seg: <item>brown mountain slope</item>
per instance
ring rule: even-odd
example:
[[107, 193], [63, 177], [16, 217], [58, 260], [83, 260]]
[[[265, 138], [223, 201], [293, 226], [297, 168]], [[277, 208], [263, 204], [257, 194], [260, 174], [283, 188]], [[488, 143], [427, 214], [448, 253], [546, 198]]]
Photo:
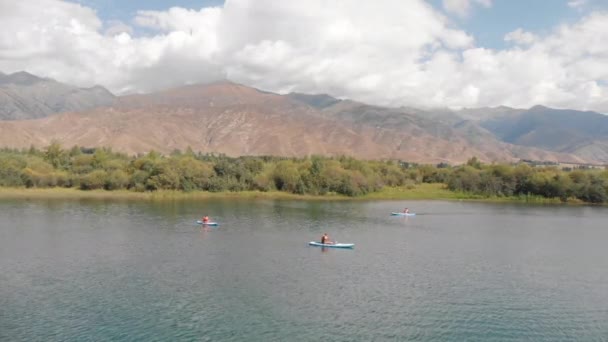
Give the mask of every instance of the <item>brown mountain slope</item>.
[[[350, 155], [365, 159], [392, 158], [420, 162], [440, 162], [461, 163], [474, 156], [486, 161], [513, 160], [518, 155], [544, 153], [543, 159], [554, 160], [573, 157], [523, 148], [515, 154], [510, 145], [491, 140], [475, 144], [456, 130], [390, 109], [368, 106], [349, 101], [338, 102], [323, 110], [289, 97], [265, 92], [228, 82], [221, 82], [204, 86], [189, 86], [153, 94], [122, 97], [113, 107], [98, 108], [85, 112], [63, 114], [36, 120], [0, 122], [0, 146], [18, 147], [45, 146], [55, 139], [65, 146], [109, 146], [116, 150], [131, 153], [147, 152], [153, 150], [168, 153], [174, 150], [190, 147], [196, 151], [223, 153], [230, 155], [262, 155], [301, 156], [313, 154], [334, 155]], [[359, 115], [359, 119], [347, 119], [347, 115]]]
[[[375, 127], [398, 135], [420, 137], [429, 135], [433, 138], [424, 145], [425, 150], [432, 150], [436, 145], [439, 149], [433, 153], [447, 160], [455, 160], [455, 154], [464, 153], [468, 157], [470, 152], [487, 161], [518, 159], [545, 160], [571, 162], [582, 162], [595, 159], [588, 156], [582, 158], [566, 153], [553, 153], [538, 148], [530, 147], [524, 148], [497, 140], [496, 136], [475, 122], [464, 119], [449, 112], [439, 115], [435, 115], [431, 112], [406, 108], [390, 108], [373, 106], [352, 101], [346, 101], [332, 102], [322, 97], [322, 105], [318, 106], [319, 100], [316, 96], [305, 97], [298, 93], [295, 100], [307, 102], [314, 101], [311, 105], [321, 108], [324, 116], [333, 118], [343, 123], [350, 123], [358, 126]], [[416, 142], [409, 140], [413, 143], [402, 148], [419, 148]], [[447, 148], [445, 144], [446, 140], [449, 144]]]

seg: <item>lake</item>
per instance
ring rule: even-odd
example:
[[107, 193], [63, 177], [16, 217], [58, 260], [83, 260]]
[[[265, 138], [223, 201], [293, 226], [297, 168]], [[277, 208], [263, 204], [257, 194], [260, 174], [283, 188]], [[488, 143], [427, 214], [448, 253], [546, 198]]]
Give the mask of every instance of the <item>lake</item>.
[[[516, 341], [608, 341], [608, 209], [603, 207], [544, 206], [427, 201], [326, 202], [288, 201], [213, 200], [192, 202], [0, 200], [0, 341]], [[356, 243], [353, 250], [325, 249], [306, 245], [326, 232], [336, 241]], [[203, 229], [193, 223], [205, 213], [222, 224], [217, 228]], [[416, 217], [390, 217], [389, 212], [401, 210], [407, 205]]]

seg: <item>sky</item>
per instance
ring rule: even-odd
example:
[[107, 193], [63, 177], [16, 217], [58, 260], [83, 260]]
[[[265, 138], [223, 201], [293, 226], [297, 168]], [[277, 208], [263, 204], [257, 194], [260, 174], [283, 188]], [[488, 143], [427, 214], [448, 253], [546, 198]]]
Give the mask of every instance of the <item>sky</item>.
[[116, 94], [143, 93], [189, 84], [204, 83], [225, 79], [273, 92], [323, 93], [379, 105], [427, 108], [461, 108], [507, 106], [525, 108], [540, 105], [608, 113], [608, 0], [289, 0], [129, 0], [0, 0], [0, 71], [6, 73], [24, 70], [37, 75], [84, 87], [100, 84]]

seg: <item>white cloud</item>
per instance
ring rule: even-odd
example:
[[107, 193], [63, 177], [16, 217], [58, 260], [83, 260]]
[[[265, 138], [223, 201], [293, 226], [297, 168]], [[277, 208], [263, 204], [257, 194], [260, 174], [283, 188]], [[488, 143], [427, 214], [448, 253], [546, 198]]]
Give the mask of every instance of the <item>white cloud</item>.
[[[228, 0], [223, 7], [192, 10], [173, 8], [166, 11], [141, 11], [132, 22], [156, 33], [151, 36], [137, 36], [121, 23], [102, 23], [93, 10], [77, 4], [54, 0], [8, 2], [0, 0], [0, 21], [6, 29], [0, 32], [0, 71], [12, 72], [24, 69], [36, 74], [83, 86], [101, 84], [118, 93], [149, 91], [190, 83], [205, 82], [226, 78], [270, 91], [324, 93], [385, 105], [472, 107], [505, 105], [525, 108], [537, 104], [608, 112], [608, 44], [608, 13], [594, 13], [575, 24], [558, 27], [543, 37], [520, 29], [507, 34], [504, 39], [516, 44], [511, 48], [496, 50], [475, 46], [473, 37], [463, 31], [450, 26], [448, 19], [423, 0], [379, 0], [375, 2], [330, 1]], [[491, 1], [476, 1], [480, 5], [491, 6]]]
[[572, 1], [568, 1], [567, 5], [572, 8], [579, 9], [587, 4], [588, 1], [586, 0], [570, 0]]
[[523, 45], [528, 45], [534, 43], [537, 39], [537, 37], [533, 34], [529, 32], [524, 31], [520, 28], [506, 34], [504, 38], [505, 41]]
[[486, 8], [492, 7], [492, 0], [442, 0], [443, 7], [446, 12], [453, 13], [459, 16], [464, 17], [468, 16], [474, 5], [480, 5]]
[[118, 34], [125, 33], [132, 35], [133, 33], [133, 28], [126, 24], [121, 21], [115, 20], [111, 20], [107, 22], [106, 22], [104, 26], [106, 26], [105, 33], [106, 35], [111, 36], [120, 35]]

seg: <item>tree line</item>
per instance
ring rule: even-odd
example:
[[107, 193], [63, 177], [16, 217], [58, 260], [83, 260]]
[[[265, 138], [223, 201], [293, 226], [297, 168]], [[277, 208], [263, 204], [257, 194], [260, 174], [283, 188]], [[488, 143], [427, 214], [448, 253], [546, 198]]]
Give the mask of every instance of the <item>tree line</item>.
[[385, 187], [413, 187], [419, 183], [441, 183], [453, 191], [486, 196], [539, 196], [567, 201], [574, 198], [591, 203], [606, 203], [608, 199], [608, 170], [582, 170], [564, 171], [555, 166], [541, 167], [532, 167], [526, 164], [482, 164], [474, 157], [464, 165], [452, 166], [443, 163], [436, 165], [422, 165], [398, 161], [380, 161], [360, 160], [349, 157], [331, 157], [313, 156], [301, 158], [288, 158], [265, 156], [230, 157], [223, 155], [195, 153], [190, 149], [165, 155], [153, 151], [146, 154], [131, 156], [113, 151], [108, 148], [93, 148], [73, 147], [65, 150], [59, 143], [54, 143], [43, 149], [31, 148], [23, 150], [9, 149], [0, 149], [0, 187], [67, 187], [85, 190], [104, 189], [109, 190], [126, 189], [134, 191], [176, 190], [185, 191], [199, 190], [212, 192], [257, 190], [262, 191], [275, 190], [299, 194], [321, 195], [333, 193], [349, 196], [358, 196], [378, 191]]
[[423, 181], [445, 183], [450, 190], [487, 196], [507, 197], [512, 196], [540, 196], [546, 198], [557, 198], [564, 202], [574, 199], [590, 203], [608, 203], [608, 171], [595, 169], [561, 169], [555, 166], [532, 167], [524, 163], [512, 165], [500, 164], [483, 165], [476, 158], [472, 158], [464, 165], [451, 168], [446, 172], [441, 172], [435, 168], [425, 175]]
[[222, 155], [194, 153], [190, 148], [186, 152], [177, 151], [167, 156], [153, 151], [144, 155], [130, 156], [104, 148], [89, 148], [75, 147], [65, 150], [57, 142], [43, 149], [31, 148], [27, 150], [0, 149], [0, 186], [9, 187], [73, 187], [85, 190], [104, 189], [108, 190], [127, 189], [136, 191], [174, 190], [189, 191], [198, 190], [215, 192], [256, 190], [263, 191], [277, 190], [298, 194], [323, 195], [329, 193], [356, 196], [379, 190], [384, 186], [402, 186], [415, 183], [417, 178], [415, 171], [405, 169], [393, 161], [362, 161], [347, 157], [331, 158], [316, 156], [304, 158], [258, 157], [246, 156], [234, 158]]

